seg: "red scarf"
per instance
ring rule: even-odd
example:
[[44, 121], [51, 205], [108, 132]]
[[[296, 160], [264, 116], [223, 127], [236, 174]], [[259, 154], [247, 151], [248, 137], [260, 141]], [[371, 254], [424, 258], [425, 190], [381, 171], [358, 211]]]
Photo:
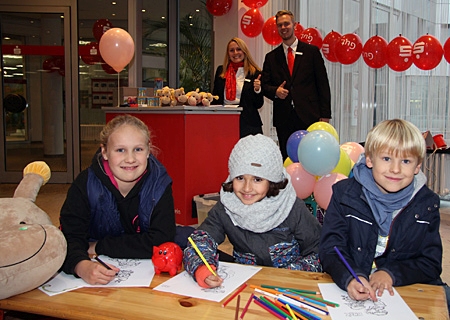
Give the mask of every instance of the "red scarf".
[[226, 97], [226, 99], [230, 101], [234, 101], [236, 98], [236, 73], [239, 67], [243, 67], [244, 66], [244, 62], [243, 61], [238, 63], [230, 62], [228, 66], [227, 70], [225, 74]]

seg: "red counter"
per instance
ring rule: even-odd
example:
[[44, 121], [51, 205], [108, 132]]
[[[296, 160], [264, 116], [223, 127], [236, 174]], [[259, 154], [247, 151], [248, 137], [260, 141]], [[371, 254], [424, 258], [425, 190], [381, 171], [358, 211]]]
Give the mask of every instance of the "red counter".
[[220, 106], [206, 107], [196, 107], [180, 106], [178, 107], [141, 107], [137, 108], [119, 107], [110, 107], [104, 108], [107, 122], [118, 115], [127, 113], [137, 117], [147, 124], [153, 135], [152, 139], [153, 143], [160, 151], [155, 155], [164, 165], [173, 181], [173, 191], [176, 215], [176, 223], [184, 225], [197, 224], [197, 218], [192, 218], [192, 200], [194, 196], [199, 194], [219, 192], [222, 183], [228, 177], [228, 157], [234, 145], [239, 139], [239, 117], [241, 108], [232, 108]]

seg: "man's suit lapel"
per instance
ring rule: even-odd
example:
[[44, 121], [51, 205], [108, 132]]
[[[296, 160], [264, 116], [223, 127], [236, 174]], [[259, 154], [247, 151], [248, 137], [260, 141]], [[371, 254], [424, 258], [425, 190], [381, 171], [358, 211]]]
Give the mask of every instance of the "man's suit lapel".
[[280, 44], [276, 52], [276, 61], [282, 61], [281, 67], [282, 69], [282, 71], [285, 75], [290, 77], [290, 74], [289, 69], [287, 63], [286, 56], [284, 52], [283, 46], [284, 45]]

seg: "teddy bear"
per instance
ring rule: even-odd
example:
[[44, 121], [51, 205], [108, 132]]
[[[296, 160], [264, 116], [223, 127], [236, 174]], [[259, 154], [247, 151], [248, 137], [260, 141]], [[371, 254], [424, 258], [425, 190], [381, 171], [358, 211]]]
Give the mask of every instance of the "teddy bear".
[[219, 98], [220, 97], [216, 95], [212, 95], [212, 93], [208, 92], [202, 92], [200, 93], [201, 97], [201, 104], [204, 106], [210, 106], [214, 99], [218, 100]]
[[196, 106], [201, 103], [201, 97], [199, 93], [199, 90], [198, 87], [195, 91], [191, 91], [186, 94], [188, 97], [188, 101], [187, 99], [188, 105], [192, 106]]
[[176, 105], [184, 105], [187, 103], [188, 97], [185, 92], [183, 87], [181, 87], [174, 90], [174, 96], [176, 101], [177, 101]]
[[16, 188], [12, 198], [0, 198], [0, 300], [35, 289], [47, 281], [59, 270], [63, 263], [66, 255], [67, 244], [63, 234], [52, 222], [49, 216], [35, 204], [36, 197], [41, 187], [50, 179], [51, 173], [50, 169], [44, 161], [35, 161], [25, 167], [22, 180]]
[[166, 86], [161, 89], [158, 89], [156, 92], [156, 96], [159, 97], [160, 101], [160, 106], [173, 106], [177, 103], [176, 102], [174, 95], [174, 89], [171, 88], [167, 86]]

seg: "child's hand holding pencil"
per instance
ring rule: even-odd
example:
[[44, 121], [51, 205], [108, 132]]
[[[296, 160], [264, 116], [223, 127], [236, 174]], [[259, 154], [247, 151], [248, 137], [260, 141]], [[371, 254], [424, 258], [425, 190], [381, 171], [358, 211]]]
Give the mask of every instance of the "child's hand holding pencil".
[[216, 274], [216, 267], [209, 264], [191, 237], [188, 237], [188, 240], [199, 256], [204, 264], [197, 268], [195, 274], [195, 278], [198, 284], [202, 287], [207, 288], [211, 288], [218, 287], [222, 284], [223, 280]]

